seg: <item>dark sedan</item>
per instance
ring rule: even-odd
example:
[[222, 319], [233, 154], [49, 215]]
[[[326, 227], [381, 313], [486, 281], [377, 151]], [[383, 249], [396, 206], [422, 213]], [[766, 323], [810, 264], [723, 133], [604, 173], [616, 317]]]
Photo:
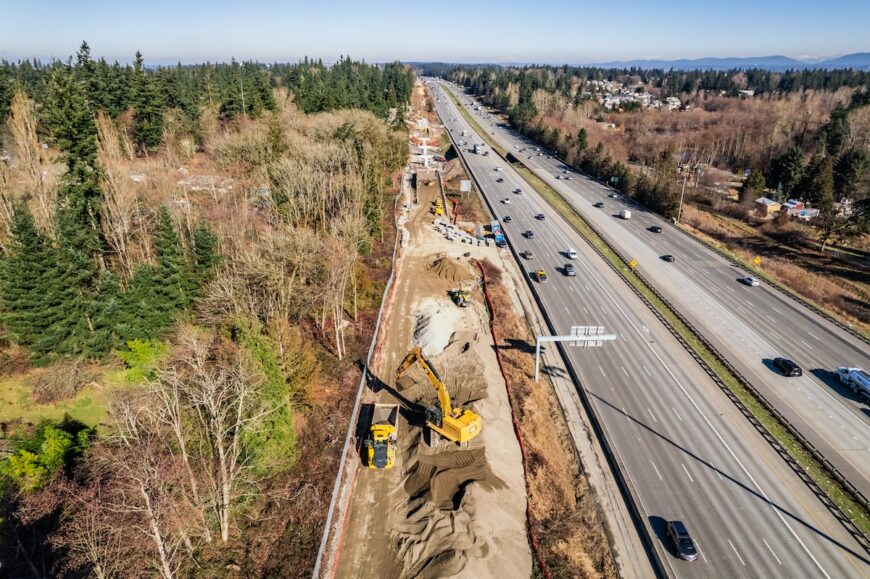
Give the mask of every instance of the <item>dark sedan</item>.
[[802, 370], [796, 363], [789, 359], [778, 357], [773, 360], [774, 366], [784, 375], [788, 377], [798, 377], [802, 376]]
[[693, 541], [689, 533], [684, 524], [680, 521], [670, 521], [668, 524], [668, 535], [673, 542], [676, 553], [679, 558], [688, 561], [693, 561], [697, 559], [698, 553]]

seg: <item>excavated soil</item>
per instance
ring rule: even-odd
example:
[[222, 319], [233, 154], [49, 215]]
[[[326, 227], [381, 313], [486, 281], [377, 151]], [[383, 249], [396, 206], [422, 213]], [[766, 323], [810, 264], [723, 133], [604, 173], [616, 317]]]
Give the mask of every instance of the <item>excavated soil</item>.
[[[334, 577], [458, 577], [483, 578], [530, 577], [532, 572], [531, 552], [526, 535], [526, 494], [520, 450], [512, 426], [510, 405], [494, 352], [476, 269], [468, 258], [484, 259], [495, 255], [496, 248], [451, 241], [445, 231], [434, 226], [435, 217], [430, 211], [439, 188], [422, 185], [417, 206], [411, 203], [404, 225], [409, 231], [393, 299], [386, 322], [382, 350], [374, 369], [377, 375], [366, 401], [402, 404], [396, 466], [386, 471], [359, 469], [342, 548]], [[412, 366], [397, 383], [394, 371], [411, 348], [419, 345], [448, 388], [454, 406], [468, 406], [483, 417], [483, 431], [464, 448], [443, 442], [436, 448], [429, 447], [421, 410], [438, 402], [436, 392], [419, 368]], [[465, 308], [455, 306], [448, 293], [461, 287], [471, 290], [471, 304]], [[415, 180], [426, 183], [429, 176]]]

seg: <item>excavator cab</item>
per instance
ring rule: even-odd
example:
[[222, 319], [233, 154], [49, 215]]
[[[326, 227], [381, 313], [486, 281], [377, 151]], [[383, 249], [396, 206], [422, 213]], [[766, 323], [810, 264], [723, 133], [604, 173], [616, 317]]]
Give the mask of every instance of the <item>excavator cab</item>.
[[[439, 404], [435, 406], [427, 407], [425, 411], [426, 422], [431, 432], [458, 444], [466, 444], [480, 433], [482, 429], [482, 417], [470, 409], [452, 406], [449, 393], [446, 386], [440, 378], [435, 370], [424, 356], [420, 348], [416, 347], [409, 352], [397, 370], [396, 376], [397, 381], [411, 365], [415, 363], [424, 371], [428, 380], [437, 391]], [[434, 440], [437, 436], [432, 436], [430, 440]]]

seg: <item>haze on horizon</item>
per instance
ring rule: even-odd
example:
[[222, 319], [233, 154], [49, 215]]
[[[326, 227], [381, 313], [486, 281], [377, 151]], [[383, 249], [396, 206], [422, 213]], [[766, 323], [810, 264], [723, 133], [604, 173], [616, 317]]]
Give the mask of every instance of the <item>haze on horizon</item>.
[[92, 0], [75, 3], [47, 0], [40, 3], [0, 0], [0, 10], [4, 15], [0, 30], [0, 60], [68, 58], [85, 39], [89, 42], [94, 56], [128, 63], [139, 49], [149, 64], [165, 64], [228, 60], [295, 61], [307, 56], [331, 62], [344, 55], [373, 62], [394, 61], [585, 63], [621, 60], [759, 56], [781, 54], [797, 58], [834, 56], [868, 50], [866, 31], [870, 18], [870, 2], [859, 0], [835, 0], [825, 3], [802, 0], [767, 0], [762, 7], [752, 0], [734, 0], [711, 8], [706, 3], [677, 0], [658, 2], [631, 0], [608, 6], [598, 2], [485, 0], [454, 7], [381, 0], [367, 3], [343, 0], [317, 5], [313, 2], [253, 0], [244, 5], [226, 0], [175, 2], [158, 0], [144, 5]]

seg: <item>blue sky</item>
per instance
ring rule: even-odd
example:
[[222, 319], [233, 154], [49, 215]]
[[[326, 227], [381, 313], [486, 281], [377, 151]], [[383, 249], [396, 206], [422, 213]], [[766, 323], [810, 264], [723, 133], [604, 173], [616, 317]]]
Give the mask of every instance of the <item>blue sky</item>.
[[438, 60], [456, 62], [517, 62], [576, 63], [645, 58], [695, 58], [707, 56], [756, 56], [778, 54], [796, 57], [825, 56], [870, 51], [870, 1], [866, 0], [706, 0], [572, 0], [474, 0], [457, 3], [420, 0], [329, 0], [311, 1], [142, 0], [138, 2], [94, 0], [0, 0], [0, 59], [65, 57], [75, 52], [83, 38], [89, 42], [93, 55], [128, 62], [138, 48], [148, 63], [198, 62], [207, 60], [252, 59], [267, 61], [295, 61], [306, 55], [331, 61], [344, 54], [374, 62], [389, 60]]

